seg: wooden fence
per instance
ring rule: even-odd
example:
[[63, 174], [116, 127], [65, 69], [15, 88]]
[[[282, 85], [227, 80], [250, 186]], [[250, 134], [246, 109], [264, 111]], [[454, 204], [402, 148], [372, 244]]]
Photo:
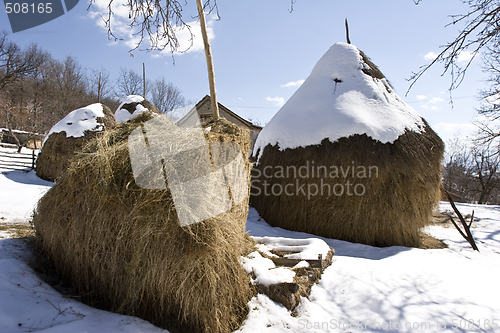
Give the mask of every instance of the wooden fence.
[[31, 152], [20, 152], [22, 153], [4, 151], [0, 151], [0, 169], [21, 170], [28, 168], [32, 170], [35, 169], [35, 163], [37, 154], [35, 154], [35, 150], [31, 150]]

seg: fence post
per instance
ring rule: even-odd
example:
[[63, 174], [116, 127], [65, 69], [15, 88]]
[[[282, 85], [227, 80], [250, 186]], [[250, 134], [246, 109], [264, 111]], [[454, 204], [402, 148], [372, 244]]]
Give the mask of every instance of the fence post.
[[35, 151], [33, 148], [32, 153], [32, 164], [31, 169], [34, 170], [35, 168]]

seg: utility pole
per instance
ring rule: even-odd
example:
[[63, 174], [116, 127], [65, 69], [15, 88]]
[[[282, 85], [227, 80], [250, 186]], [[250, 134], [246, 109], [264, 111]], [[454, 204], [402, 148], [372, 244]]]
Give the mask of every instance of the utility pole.
[[208, 38], [205, 17], [201, 0], [197, 0], [197, 6], [200, 19], [200, 25], [203, 39], [207, 65], [209, 82], [210, 89], [210, 93], [212, 109], [212, 117], [214, 121], [219, 120], [219, 112], [217, 99], [216, 94], [214, 69], [212, 56], [210, 44]]
[[146, 78], [145, 67], [145, 63], [143, 63], [143, 97], [145, 100], [146, 96]]
[[102, 72], [99, 73], [98, 88], [98, 103], [102, 102], [101, 101], [101, 80]]

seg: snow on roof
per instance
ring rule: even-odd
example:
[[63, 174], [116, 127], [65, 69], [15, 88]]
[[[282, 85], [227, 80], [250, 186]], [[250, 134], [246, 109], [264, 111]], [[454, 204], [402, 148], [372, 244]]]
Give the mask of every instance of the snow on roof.
[[319, 144], [327, 137], [332, 143], [340, 138], [358, 134], [366, 134], [372, 138], [384, 143], [393, 142], [407, 130], [418, 132], [423, 130], [424, 122], [417, 112], [398, 97], [392, 90], [386, 79], [377, 79], [364, 73], [369, 67], [363, 60], [359, 50], [354, 45], [343, 43], [336, 43], [323, 56], [314, 67], [310, 75], [302, 85], [263, 129], [257, 139], [254, 149], [254, 156], [260, 151], [259, 158], [265, 146], [278, 144], [280, 149], [303, 147]]
[[66, 132], [66, 137], [83, 137], [86, 131], [102, 131], [104, 128], [104, 124], [97, 122], [97, 118], [104, 117], [103, 106], [99, 102], [85, 107], [72, 111], [52, 127], [49, 132], [44, 141], [45, 142], [52, 133]]
[[117, 123], [120, 123], [128, 120], [144, 112], [148, 111], [148, 109], [143, 106], [144, 105], [138, 104], [136, 105], [135, 110], [132, 114], [127, 110], [122, 108], [125, 104], [136, 103], [140, 103], [145, 100], [142, 96], [136, 95], [128, 95], [122, 102], [117, 109], [115, 113], [115, 116]]

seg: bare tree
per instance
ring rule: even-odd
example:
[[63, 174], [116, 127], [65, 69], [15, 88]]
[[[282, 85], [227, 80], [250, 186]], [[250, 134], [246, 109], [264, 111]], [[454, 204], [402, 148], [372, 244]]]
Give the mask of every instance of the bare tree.
[[[22, 105], [24, 104], [13, 105], [11, 101], [5, 98], [5, 94], [0, 94], [0, 106], [1, 118], [9, 134], [13, 139], [18, 148], [18, 152], [21, 152], [22, 148], [27, 146], [30, 140], [36, 136], [41, 128], [40, 118], [42, 117], [40, 105], [32, 102]], [[23, 138], [21, 142], [17, 135], [15, 129], [21, 129], [28, 132]]]
[[[498, 50], [500, 34], [500, 0], [462, 0], [464, 3], [469, 5], [470, 9], [467, 14], [451, 15], [451, 22], [446, 26], [451, 26], [462, 22], [465, 26], [459, 33], [454, 40], [444, 45], [442, 50], [432, 62], [413, 74], [410, 79], [412, 82], [408, 90], [409, 91], [419, 78], [431, 67], [440, 62], [444, 67], [443, 75], [448, 72], [451, 77], [450, 91], [456, 88], [461, 84], [470, 65], [481, 50], [487, 57], [490, 50]], [[469, 60], [464, 66], [460, 65], [458, 60], [460, 55], [465, 52], [470, 52], [471, 56]], [[421, 3], [421, 0], [414, 0], [415, 4]]]
[[120, 69], [119, 77], [117, 80], [117, 92], [122, 97], [130, 95], [142, 95], [143, 89], [143, 79], [139, 74], [132, 70], [128, 70], [124, 68]]
[[52, 100], [47, 101], [53, 105], [55, 114], [58, 121], [72, 111], [91, 103], [91, 99], [87, 93], [87, 86], [85, 72], [75, 59], [71, 57], [67, 57], [63, 62], [51, 59], [50, 64], [51, 68], [44, 71], [45, 80], [47, 85], [46, 88], [51, 90], [47, 92], [52, 96]]
[[177, 108], [185, 106], [186, 104], [185, 98], [182, 95], [181, 91], [171, 83], [166, 81], [164, 77], [159, 78], [152, 85], [151, 89], [152, 102], [162, 113], [166, 113], [171, 111]]
[[469, 200], [473, 200], [469, 195], [468, 188], [470, 184], [471, 180], [469, 177], [468, 173], [471, 157], [470, 151], [466, 143], [458, 137], [456, 137], [446, 143], [446, 155], [443, 167], [443, 183], [444, 189], [451, 193], [457, 194], [467, 201]]
[[[129, 0], [125, 6], [129, 12], [130, 26], [135, 36], [141, 36], [134, 49], [137, 49], [146, 38], [149, 42], [148, 50], [163, 50], [168, 47], [172, 53], [179, 51], [180, 43], [177, 37], [176, 33], [183, 29], [187, 29], [189, 33], [191, 45], [192, 47], [194, 36], [190, 27], [184, 20], [182, 14], [183, 8], [188, 5], [187, 0], [183, 2], [176, 0], [155, 1], [147, 0]], [[212, 107], [212, 114], [214, 121], [219, 118], [218, 106], [215, 88], [215, 78], [212, 59], [205, 21], [205, 15], [204, 11], [207, 10], [211, 13], [215, 10], [218, 16], [217, 0], [197, 0], [196, 2], [206, 57]], [[115, 35], [113, 25], [113, 0], [108, 3], [108, 13], [107, 17], [103, 19], [108, 31], [108, 36], [117, 39], [121, 39], [119, 36]], [[91, 3], [96, 0], [91, 0]]]
[[470, 187], [471, 192], [475, 194], [476, 199], [479, 204], [487, 203], [489, 200], [493, 191], [499, 188], [499, 179], [500, 163], [498, 154], [491, 154], [487, 149], [475, 147], [472, 152], [473, 158], [472, 164], [469, 172], [473, 181], [473, 186]]
[[[500, 48], [494, 49], [490, 47], [487, 55], [483, 56], [483, 70], [488, 76], [487, 82], [489, 87], [479, 92], [479, 96], [481, 101], [481, 105], [477, 110], [480, 115], [475, 122], [479, 129], [479, 142], [493, 148], [494, 146], [499, 152], [500, 124]], [[500, 43], [496, 44], [500, 46]]]
[[[176, 34], [178, 31], [185, 29], [190, 33], [191, 46], [194, 37], [191, 27], [184, 21], [182, 13], [183, 9], [188, 5], [187, 1], [171, 0], [160, 1], [142, 0], [129, 0], [125, 6], [128, 8], [130, 21], [129, 26], [136, 36], [140, 36], [140, 39], [135, 48], [136, 50], [142, 43], [146, 39], [149, 43], [147, 50], [161, 50], [168, 49], [173, 53], [177, 51], [188, 51], [186, 50], [179, 50], [180, 44]], [[113, 18], [114, 14], [112, 8], [114, 0], [109, 0], [107, 16], [102, 18], [108, 31], [108, 36], [116, 40], [123, 39], [116, 33], [113, 23]], [[217, 0], [204, 0], [204, 8], [210, 12], [214, 11], [218, 13]], [[96, 1], [91, 0], [91, 5]]]
[[447, 154], [446, 161], [443, 167], [443, 183], [444, 189], [451, 193], [461, 196], [464, 201], [471, 202], [500, 204], [500, 162], [499, 155], [486, 147], [479, 145], [473, 140], [467, 143], [456, 138], [447, 145]]
[[0, 89], [4, 89], [5, 86], [31, 73], [45, 61], [47, 55], [38, 48], [36, 44], [31, 45], [27, 49], [23, 50], [17, 45], [11, 42], [7, 38], [7, 33], [3, 32], [0, 35]]
[[88, 92], [96, 102], [97, 101], [102, 100], [111, 97], [112, 93], [111, 83], [110, 78], [110, 74], [104, 69], [99, 70], [89, 70], [87, 77]]
[[[14, 135], [18, 129], [32, 133], [46, 133], [57, 122], [73, 110], [95, 102], [97, 97], [92, 94], [92, 79], [86, 74], [87, 70], [83, 69], [74, 58], [68, 57], [61, 61], [54, 59], [36, 46], [23, 50], [13, 43], [9, 42], [4, 34], [0, 34], [0, 80], [3, 80], [0, 92], [0, 125], [9, 129]], [[119, 103], [111, 98], [110, 94], [108, 73], [104, 73], [102, 81], [103, 103], [112, 108], [117, 107]]]

